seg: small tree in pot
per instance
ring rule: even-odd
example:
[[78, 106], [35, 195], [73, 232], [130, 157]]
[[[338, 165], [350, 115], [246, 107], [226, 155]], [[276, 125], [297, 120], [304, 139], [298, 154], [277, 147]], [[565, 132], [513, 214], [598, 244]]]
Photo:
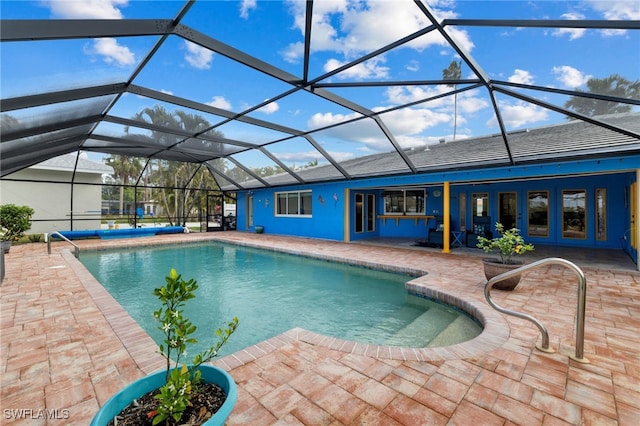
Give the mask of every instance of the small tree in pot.
[[[516, 268], [523, 263], [511, 258], [535, 250], [533, 245], [525, 242], [518, 229], [514, 227], [508, 230], [498, 221], [495, 226], [498, 237], [490, 239], [480, 236], [478, 239], [477, 247], [482, 249], [487, 253], [497, 251], [499, 255], [499, 260], [489, 259], [483, 259], [485, 270], [485, 276], [488, 280], [500, 274]], [[505, 290], [512, 290], [519, 283], [520, 277], [519, 275], [495, 284], [494, 288]]]
[[3, 244], [3, 248], [7, 253], [9, 250], [10, 242], [19, 240], [23, 236], [25, 232], [31, 228], [31, 218], [34, 213], [33, 209], [27, 206], [18, 206], [14, 204], [6, 204], [1, 206], [0, 207], [0, 229], [1, 227], [0, 237], [3, 242], [8, 242], [8, 244]]
[[188, 345], [198, 342], [192, 335], [197, 329], [184, 314], [184, 308], [187, 301], [196, 297], [194, 292], [198, 287], [196, 279], [184, 280], [175, 269], [171, 269], [169, 275], [165, 277], [166, 285], [154, 289], [154, 294], [163, 305], [153, 313], [164, 336], [163, 343], [158, 345], [159, 353], [166, 359], [166, 368], [139, 379], [118, 392], [103, 405], [92, 421], [91, 426], [134, 426], [162, 424], [166, 426], [183, 425], [205, 425], [222, 426], [232, 409], [237, 397], [237, 387], [231, 376], [222, 369], [206, 363], [218, 355], [219, 351], [238, 326], [238, 318], [234, 317], [225, 328], [218, 328], [214, 333], [217, 341], [207, 349], [195, 355], [189, 363], [185, 362]]
[[197, 343], [196, 339], [190, 336], [196, 331], [196, 326], [187, 318], [183, 316], [183, 309], [186, 301], [195, 297], [194, 293], [198, 286], [196, 280], [192, 279], [185, 281], [174, 269], [170, 269], [170, 274], [166, 278], [166, 286], [154, 289], [154, 294], [164, 305], [154, 313], [154, 317], [160, 324], [159, 329], [163, 332], [165, 337], [164, 344], [159, 344], [159, 350], [166, 360], [166, 383], [155, 397], [158, 401], [157, 409], [149, 413], [154, 425], [170, 419], [176, 422], [180, 421], [183, 413], [187, 407], [191, 405], [191, 397], [201, 381], [201, 373], [198, 369], [202, 364], [217, 356], [218, 352], [238, 326], [238, 318], [234, 317], [225, 329], [220, 328], [216, 330], [215, 335], [218, 339], [216, 343], [204, 351], [195, 355], [191, 365], [184, 364], [180, 367], [172, 369], [172, 362], [179, 366], [183, 357], [187, 355], [187, 345]]

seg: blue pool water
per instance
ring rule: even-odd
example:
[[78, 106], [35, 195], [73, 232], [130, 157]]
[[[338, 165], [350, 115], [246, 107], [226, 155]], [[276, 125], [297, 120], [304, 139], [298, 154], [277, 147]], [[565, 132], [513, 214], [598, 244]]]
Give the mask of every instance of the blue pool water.
[[[195, 278], [198, 282], [197, 297], [188, 302], [186, 315], [198, 328], [199, 347], [189, 351], [193, 355], [213, 342], [213, 331], [236, 315], [240, 320], [240, 326], [221, 351], [221, 355], [232, 353], [296, 327], [339, 338], [367, 343], [417, 347], [447, 345], [470, 339], [480, 333], [481, 327], [474, 321], [454, 308], [407, 293], [404, 284], [411, 276], [385, 272], [274, 252], [218, 243], [208, 243], [160, 248], [128, 249], [117, 251], [83, 252], [80, 259], [84, 265], [142, 327], [158, 342], [163, 338], [151, 313], [159, 308], [159, 303], [153, 294], [153, 289], [165, 284], [165, 277], [173, 267], [186, 279]], [[440, 331], [448, 327], [450, 332], [441, 335]]]

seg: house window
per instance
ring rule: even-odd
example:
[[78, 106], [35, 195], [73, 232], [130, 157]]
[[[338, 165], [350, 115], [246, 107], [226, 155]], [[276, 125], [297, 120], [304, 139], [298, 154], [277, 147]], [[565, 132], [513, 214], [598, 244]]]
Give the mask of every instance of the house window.
[[488, 209], [489, 211], [489, 197], [488, 193], [472, 193], [472, 216], [488, 216], [489, 214]]
[[606, 189], [602, 188], [598, 188], [596, 191], [596, 240], [603, 241], [607, 239], [606, 224]]
[[364, 194], [360, 193], [355, 193], [355, 233], [362, 233], [364, 230], [364, 212], [365, 214], [364, 205]]
[[563, 231], [562, 235], [564, 238], [581, 239], [586, 239], [586, 191], [582, 190], [565, 190], [562, 192], [563, 208]]
[[529, 236], [541, 236], [545, 237], [549, 236], [549, 193], [546, 191], [530, 191], [528, 194], [528, 225], [527, 232]]
[[275, 194], [276, 202], [276, 216], [303, 216], [310, 217], [312, 214], [312, 191], [293, 191], [291, 192], [283, 192]]
[[386, 191], [383, 193], [385, 214], [402, 214], [425, 215], [425, 190], [398, 190], [396, 191]]
[[366, 222], [367, 223], [366, 230], [367, 232], [371, 232], [375, 231], [375, 194], [367, 194], [367, 200], [366, 209], [367, 213]]

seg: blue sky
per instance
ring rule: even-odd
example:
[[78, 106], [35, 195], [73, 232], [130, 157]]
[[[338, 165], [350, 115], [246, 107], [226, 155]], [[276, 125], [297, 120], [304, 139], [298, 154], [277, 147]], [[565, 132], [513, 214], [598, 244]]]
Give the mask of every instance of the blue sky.
[[[615, 73], [633, 81], [640, 79], [640, 36], [639, 32], [572, 29], [450, 27], [450, 34], [490, 78], [563, 89], [583, 88], [589, 77], [603, 78]], [[9, 43], [1, 44], [2, 99], [40, 92], [126, 81], [158, 37], [140, 37]], [[174, 35], [169, 38], [133, 83], [239, 113], [276, 96], [291, 87]], [[304, 1], [197, 1], [181, 23], [294, 75], [302, 77], [303, 63]], [[315, 1], [309, 74], [313, 79], [430, 24], [427, 18], [411, 0], [356, 1]], [[330, 126], [358, 117], [357, 113], [310, 94], [301, 92], [248, 114], [253, 117], [304, 130], [328, 127], [314, 135], [320, 144], [338, 160], [393, 150], [377, 125], [368, 119], [345, 126]], [[554, 19], [640, 20], [640, 1], [427, 1], [438, 19]], [[459, 57], [435, 31], [323, 81], [328, 83], [347, 82], [434, 80], [442, 78], [442, 70]], [[183, 1], [69, 0], [1, 1], [2, 19], [144, 18], [171, 19], [179, 12]], [[415, 148], [453, 138], [454, 98], [450, 96], [383, 114], [382, 118], [402, 148]], [[452, 90], [446, 86], [410, 86], [339, 88], [329, 90], [376, 112]], [[477, 88], [457, 96], [457, 139], [500, 132], [486, 90]], [[502, 95], [496, 95], [508, 131], [564, 123], [565, 117], [546, 109]], [[297, 139], [268, 146], [289, 165], [323, 158], [307, 141]], [[281, 139], [287, 135], [250, 126], [229, 123], [218, 128], [227, 138], [260, 143]], [[128, 93], [109, 113], [127, 118], [146, 107], [151, 107], [159, 102]], [[560, 106], [566, 101], [566, 96], [524, 90], [520, 92]], [[123, 127], [102, 125], [98, 133], [122, 135]], [[244, 154], [242, 158], [256, 166], [264, 165], [264, 156]], [[80, 102], [64, 110], [68, 115], [88, 108]], [[463, 78], [475, 78], [470, 68], [462, 64]], [[223, 118], [200, 113], [213, 125]], [[39, 114], [58, 114], [57, 109]]]

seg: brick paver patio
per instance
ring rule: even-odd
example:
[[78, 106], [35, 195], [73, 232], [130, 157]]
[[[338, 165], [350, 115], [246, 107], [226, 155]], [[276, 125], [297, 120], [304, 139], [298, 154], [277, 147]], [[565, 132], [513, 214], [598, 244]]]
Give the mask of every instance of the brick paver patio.
[[[189, 243], [212, 238], [338, 260], [348, 259], [357, 264], [427, 272], [410, 284], [415, 290], [466, 301], [464, 305], [485, 322], [485, 331], [473, 341], [449, 347], [425, 349], [393, 348], [358, 344], [295, 329], [215, 362], [229, 371], [239, 385], [239, 398], [227, 425], [565, 425], [640, 425], [640, 273], [603, 266], [584, 268], [588, 283], [586, 321], [585, 356], [591, 363], [581, 364], [568, 358], [575, 350], [576, 279], [572, 272], [557, 266], [547, 266], [527, 274], [515, 292], [493, 292], [502, 306], [526, 312], [541, 319], [548, 329], [554, 353], [548, 354], [534, 349], [540, 341], [539, 331], [527, 321], [497, 313], [484, 300], [481, 262], [477, 256], [392, 247], [343, 243], [234, 232], [180, 235], [122, 240], [79, 240], [82, 250], [128, 245]], [[0, 288], [1, 304], [0, 344], [2, 425], [87, 425], [99, 407], [116, 391], [138, 377], [162, 367], [153, 342], [68, 251], [69, 244], [56, 243], [50, 256], [44, 243], [14, 246], [6, 257], [6, 277]]]

